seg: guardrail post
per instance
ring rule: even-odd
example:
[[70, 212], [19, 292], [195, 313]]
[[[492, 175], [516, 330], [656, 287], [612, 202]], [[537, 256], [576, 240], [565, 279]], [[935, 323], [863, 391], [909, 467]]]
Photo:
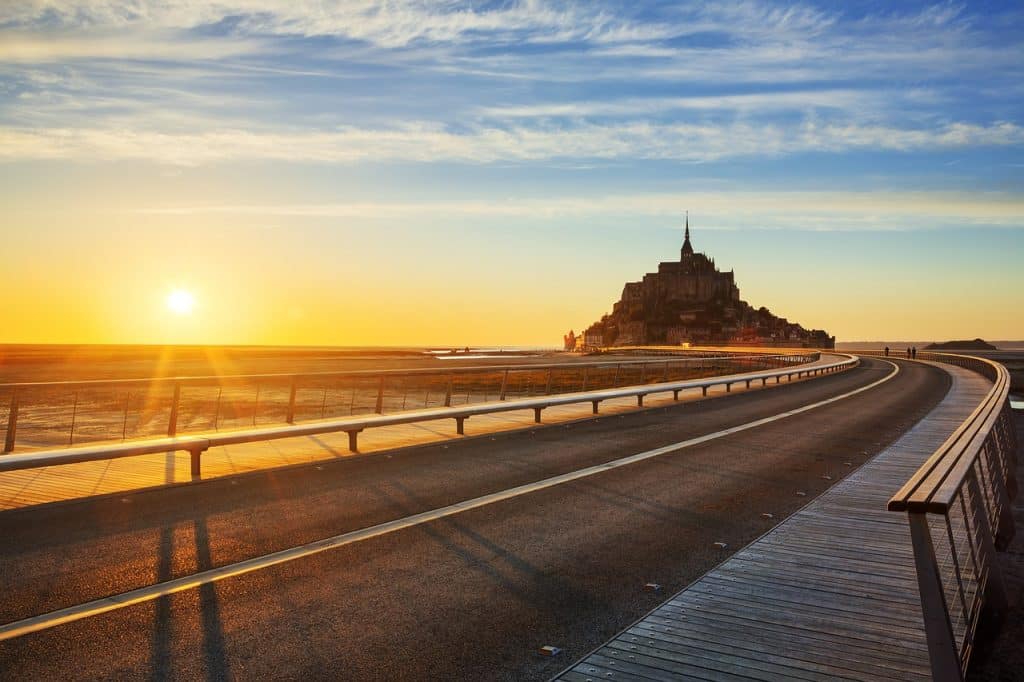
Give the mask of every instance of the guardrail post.
[[203, 450], [198, 448], [196, 449], [189, 450], [190, 456], [190, 463], [191, 475], [193, 479], [197, 479], [201, 477], [201, 454]]
[[8, 453], [14, 451], [19, 407], [19, 395], [17, 389], [12, 391], [5, 441], [4, 453]]
[[588, 373], [589, 367], [584, 367], [581, 391], [586, 391], [587, 384], [588, 378]]
[[592, 402], [592, 410], [593, 414], [598, 414], [598, 409], [599, 401], [595, 400], [593, 401]]
[[459, 435], [464, 435], [464, 423], [467, 417], [456, 417], [457, 433]]
[[70, 429], [69, 434], [68, 444], [70, 447], [73, 443], [74, 431], [76, 423], [78, 401], [79, 397], [79, 393], [76, 391], [74, 394], [73, 410]]
[[[379, 379], [377, 396], [376, 400], [375, 411], [378, 415], [383, 413], [383, 399], [385, 379], [383, 375]], [[449, 400], [450, 398], [450, 389], [449, 391]]]
[[180, 401], [180, 383], [175, 382], [173, 390], [173, 394], [170, 413], [167, 433], [168, 437], [173, 437], [176, 435]]
[[638, 408], [643, 406], [643, 402], [644, 394], [637, 394], [637, 404]]
[[545, 395], [550, 395], [551, 391], [553, 376], [553, 369], [549, 369], [547, 373]]
[[358, 453], [358, 448], [357, 437], [360, 430], [351, 430], [347, 431], [348, 439], [348, 446], [350, 451], [354, 453]]
[[449, 375], [446, 387], [446, 393], [444, 403], [444, 407], [451, 407], [451, 402], [453, 387], [453, 378]]
[[706, 385], [701, 387], [702, 391], [702, 397], [706, 397], [708, 392], [708, 388]]
[[538, 407], [536, 408], [532, 408], [534, 409], [535, 417], [535, 423], [541, 423], [541, 412], [543, 408]]
[[122, 437], [122, 441], [126, 439], [127, 421], [130, 402], [131, 397], [131, 393], [129, 391], [126, 395], [125, 404], [123, 414]]
[[940, 682], [963, 682], [960, 659], [951, 624], [942, 584], [942, 579], [937, 562], [926, 513], [908, 513], [920, 597], [932, 675], [933, 680]]
[[[220, 386], [218, 392], [218, 396], [216, 402], [215, 409], [215, 413], [213, 423], [214, 429], [217, 430], [219, 429], [219, 416], [221, 401], [222, 400], [223, 386]], [[326, 392], [325, 394], [325, 401], [326, 399]], [[323, 417], [323, 410], [321, 415]]]
[[500, 391], [499, 400], [504, 402], [506, 399], [506, 393], [507, 385], [509, 374], [509, 370], [505, 369], [502, 380]]
[[296, 395], [297, 391], [296, 378], [293, 376], [291, 381], [289, 401], [286, 418], [286, 422], [290, 424], [294, 424]]

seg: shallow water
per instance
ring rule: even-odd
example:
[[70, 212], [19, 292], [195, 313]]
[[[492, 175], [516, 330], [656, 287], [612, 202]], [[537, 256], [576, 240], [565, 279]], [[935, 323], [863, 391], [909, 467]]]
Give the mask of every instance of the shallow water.
[[535, 356], [519, 353], [514, 355], [510, 354], [464, 354], [436, 355], [437, 360], [465, 360], [488, 359], [508, 359], [512, 357], [533, 357]]

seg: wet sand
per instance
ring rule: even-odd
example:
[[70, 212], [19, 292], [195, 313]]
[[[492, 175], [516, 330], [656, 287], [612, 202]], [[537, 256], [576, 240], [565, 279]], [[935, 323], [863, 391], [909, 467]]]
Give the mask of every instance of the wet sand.
[[[235, 347], [0, 346], [0, 431], [6, 441], [12, 405], [17, 402], [15, 450], [65, 446], [169, 434], [172, 421], [177, 434], [250, 427], [258, 425], [481, 402], [505, 397], [514, 398], [668, 380], [692, 379], [732, 368], [721, 361], [702, 368], [683, 362], [645, 371], [636, 363], [585, 370], [578, 363], [598, 361], [605, 363], [638, 359], [636, 355], [585, 355], [548, 351], [462, 352], [445, 357], [420, 349], [341, 349]], [[176, 382], [143, 382], [86, 387], [74, 385], [11, 387], [11, 382], [29, 382], [138, 379], [187, 376], [211, 378], [181, 383], [177, 413], [173, 409]], [[423, 376], [302, 376], [293, 383], [292, 374], [398, 369], [437, 370]], [[509, 373], [498, 370], [467, 374], [449, 374], [458, 367], [523, 366]], [[528, 368], [537, 364], [565, 366], [554, 371]], [[275, 375], [237, 380], [227, 377], [250, 374]]]
[[514, 351], [488, 352], [488, 360], [473, 359], [471, 352], [463, 361], [461, 352], [448, 357], [431, 354], [426, 348], [329, 348], [230, 346], [138, 346], [0, 345], [0, 383], [142, 378], [172, 376], [198, 376], [244, 374], [328, 372], [367, 369], [385, 369], [457, 366], [463, 364], [515, 364], [533, 362], [577, 361], [581, 356], [551, 351]]

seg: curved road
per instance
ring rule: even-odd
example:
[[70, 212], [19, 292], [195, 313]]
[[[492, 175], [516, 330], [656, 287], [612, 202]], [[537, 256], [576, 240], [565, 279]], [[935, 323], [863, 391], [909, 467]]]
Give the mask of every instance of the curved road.
[[[945, 372], [915, 363], [900, 363], [901, 372], [884, 384], [829, 405], [623, 467], [212, 584], [0, 642], [0, 670], [4, 679], [130, 677], [200, 679], [267, 677], [353, 679], [545, 679], [562, 669], [792, 512], [899, 436], [941, 400], [950, 382]], [[865, 386], [893, 372], [890, 364], [868, 358], [854, 371], [760, 391], [522, 432], [482, 437], [130, 495], [0, 514], [5, 597], [0, 603], [2, 624], [432, 509], [751, 422]], [[543, 644], [561, 647], [564, 653], [550, 659], [536, 653]], [[661, 584], [661, 591], [645, 591], [645, 583]]]

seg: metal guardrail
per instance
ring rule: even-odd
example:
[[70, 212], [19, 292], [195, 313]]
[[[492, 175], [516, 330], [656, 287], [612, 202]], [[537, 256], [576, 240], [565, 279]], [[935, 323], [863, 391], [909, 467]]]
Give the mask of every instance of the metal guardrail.
[[[1006, 594], [994, 551], [1006, 548], [1015, 533], [1010, 501], [1016, 496], [1016, 437], [1008, 400], [1009, 374], [1005, 366], [983, 358], [943, 353], [919, 352], [916, 358], [963, 367], [993, 380], [992, 388], [973, 412], [888, 502], [888, 510], [908, 514], [933, 680], [963, 680], [974, 646], [974, 637], [984, 609], [997, 618], [1006, 611]], [[856, 351], [861, 354], [880, 355], [884, 353]]]
[[0, 384], [0, 396], [7, 397], [6, 429], [2, 453], [11, 453], [17, 444], [19, 421], [28, 418], [29, 443], [36, 446], [74, 445], [76, 441], [107, 439], [115, 428], [122, 439], [163, 434], [172, 437], [186, 431], [217, 430], [221, 427], [257, 426], [259, 421], [291, 424], [301, 420], [320, 419], [346, 412], [350, 415], [370, 412], [379, 414], [438, 406], [451, 407], [453, 403], [549, 395], [573, 391], [692, 378], [708, 373], [784, 366], [818, 360], [819, 353], [746, 354], [703, 352], [694, 355], [678, 353], [671, 359], [637, 359], [549, 364], [488, 365], [467, 367], [370, 370], [292, 374], [262, 374]]
[[143, 441], [41, 451], [0, 457], [0, 472], [79, 462], [112, 459], [160, 452], [185, 451], [190, 452], [192, 476], [200, 477], [201, 454], [210, 447], [336, 432], [347, 432], [350, 451], [358, 452], [357, 436], [364, 429], [444, 419], [454, 419], [458, 433], [463, 435], [465, 421], [473, 416], [519, 410], [534, 410], [535, 422], [540, 423], [542, 410], [550, 407], [591, 402], [596, 415], [600, 403], [609, 399], [636, 397], [638, 406], [642, 406], [644, 397], [651, 394], [671, 392], [676, 401], [683, 390], [699, 388], [706, 397], [708, 388], [723, 385], [728, 393], [734, 384], [745, 383], [748, 388], [759, 379], [765, 386], [772, 377], [780, 384], [783, 377], [789, 379], [823, 375], [850, 369], [858, 364], [857, 357], [848, 355], [843, 361], [803, 368], [793, 367], [714, 377], [707, 379], [652, 384], [622, 388], [495, 402], [470, 406], [428, 409], [387, 415], [376, 415], [283, 426], [260, 428], [220, 434], [158, 438]]

